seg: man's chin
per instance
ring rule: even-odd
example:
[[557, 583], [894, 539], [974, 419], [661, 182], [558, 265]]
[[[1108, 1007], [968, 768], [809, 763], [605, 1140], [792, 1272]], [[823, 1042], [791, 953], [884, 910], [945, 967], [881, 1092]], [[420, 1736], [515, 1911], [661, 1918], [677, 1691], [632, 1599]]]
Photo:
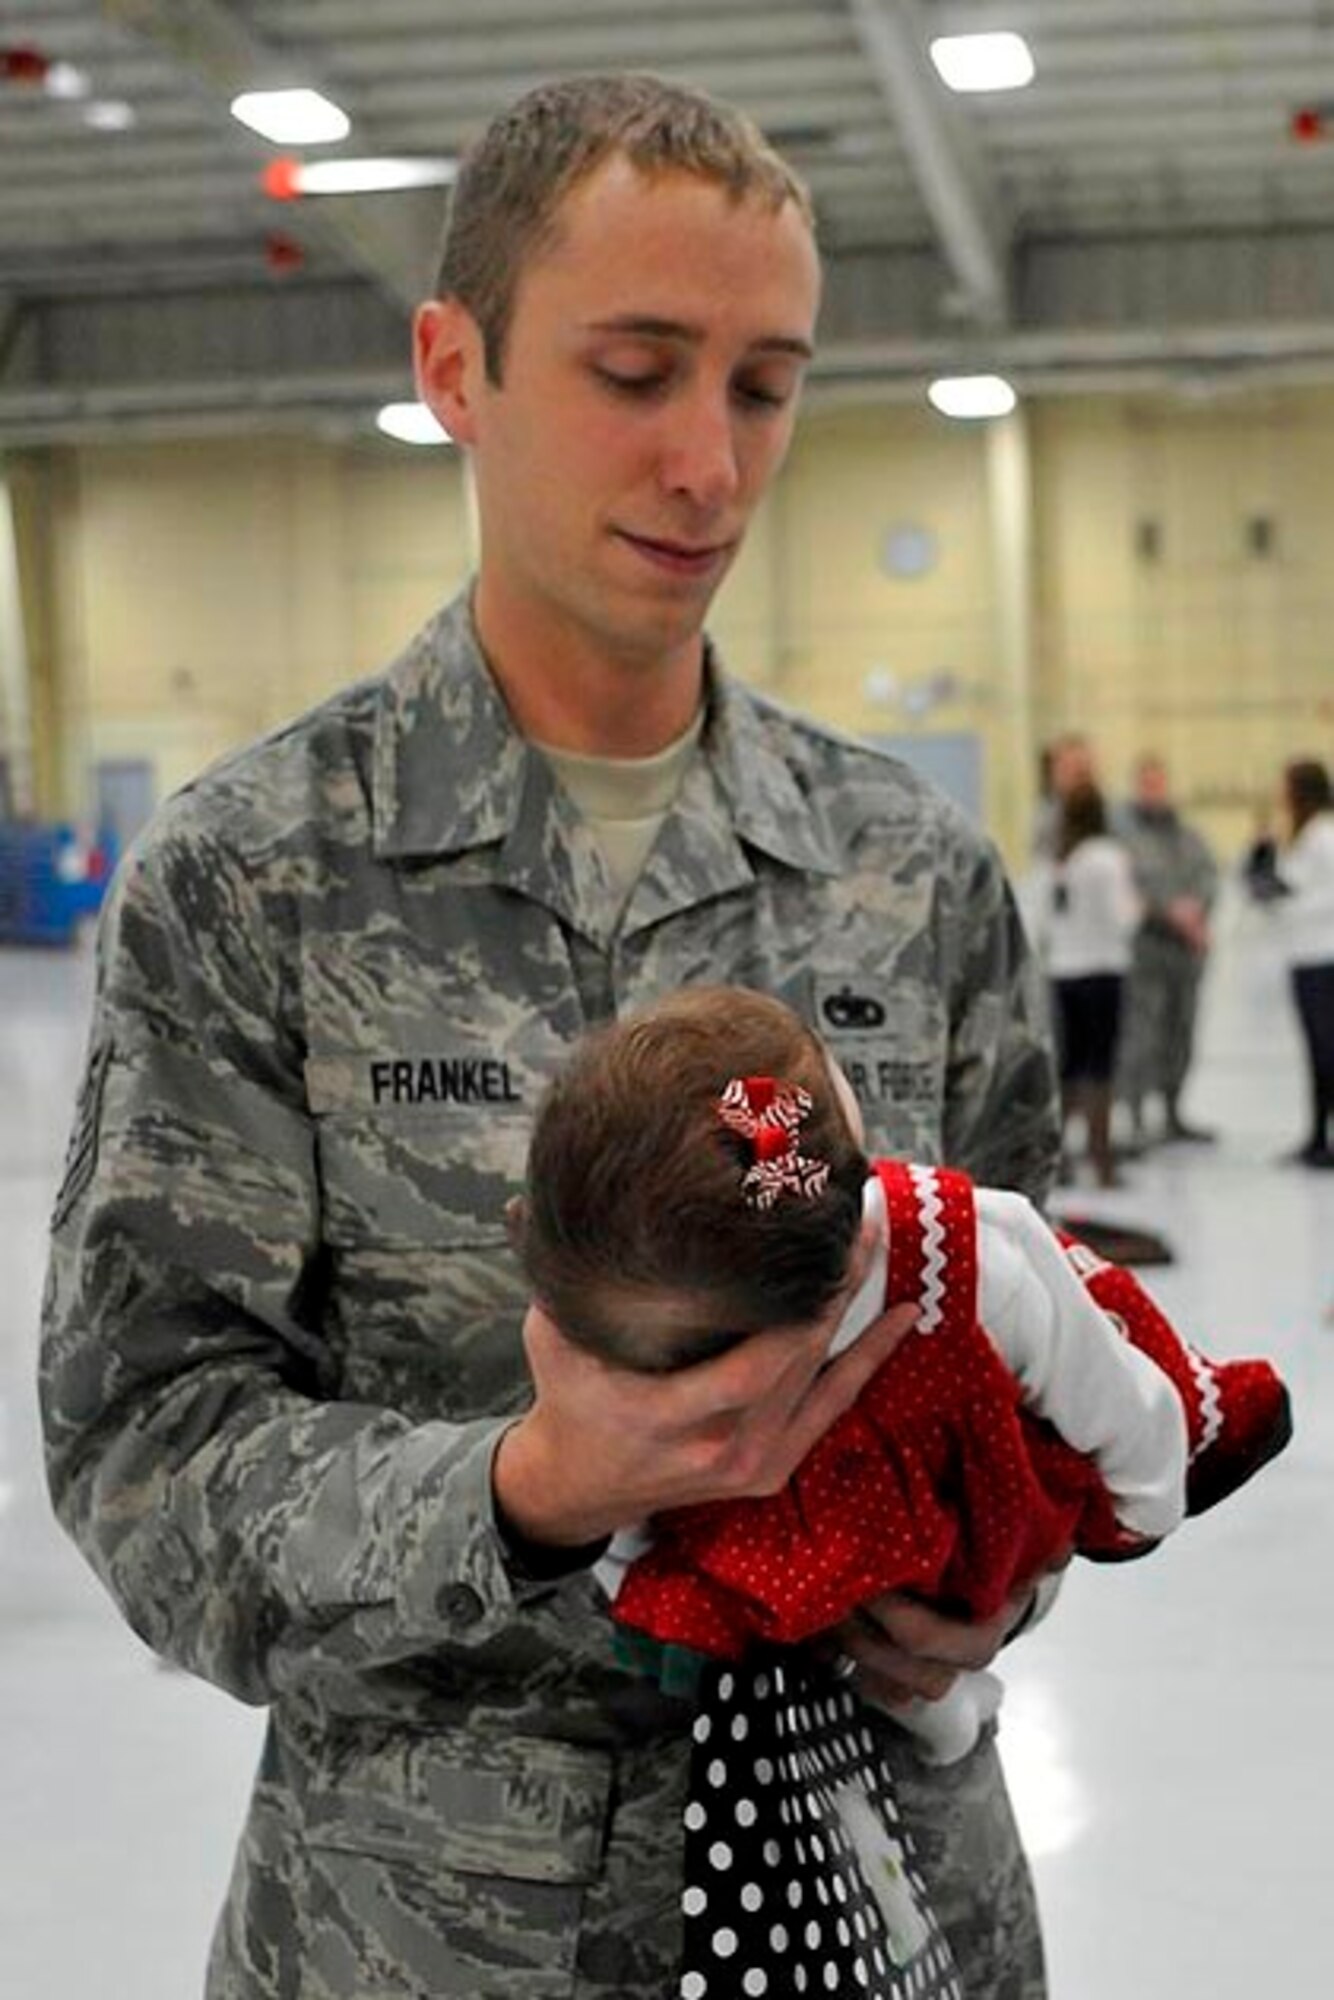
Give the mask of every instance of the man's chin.
[[623, 589], [608, 593], [600, 607], [602, 629], [610, 636], [615, 635], [622, 649], [641, 650], [655, 658], [699, 639], [719, 584], [717, 580], [685, 590], [679, 586], [666, 590], [640, 587], [628, 592]]

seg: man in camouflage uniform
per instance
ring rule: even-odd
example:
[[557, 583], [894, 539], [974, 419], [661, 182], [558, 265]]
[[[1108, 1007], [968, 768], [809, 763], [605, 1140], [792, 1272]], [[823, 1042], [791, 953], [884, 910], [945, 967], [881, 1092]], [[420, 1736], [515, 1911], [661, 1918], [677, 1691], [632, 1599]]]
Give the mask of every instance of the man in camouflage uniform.
[[1129, 851], [1145, 911], [1135, 941], [1122, 1013], [1123, 1028], [1118, 1051], [1117, 1094], [1129, 1108], [1136, 1138], [1147, 1139], [1146, 1101], [1157, 1096], [1163, 1105], [1162, 1138], [1183, 1141], [1208, 1140], [1213, 1135], [1184, 1121], [1179, 1107], [1192, 1059], [1200, 986], [1209, 947], [1209, 918], [1217, 887], [1218, 871], [1214, 857], [1203, 837], [1183, 820], [1172, 802], [1168, 768], [1157, 755], [1145, 755], [1136, 766], [1134, 796], [1118, 816], [1115, 830]]
[[[729, 681], [700, 634], [706, 608], [788, 443], [819, 292], [807, 201], [785, 168], [734, 114], [646, 80], [604, 79], [538, 91], [493, 126], [457, 186], [439, 291], [415, 329], [421, 390], [474, 463], [483, 546], [477, 581], [392, 666], [204, 775], [169, 803], [123, 869], [107, 909], [87, 1075], [55, 1220], [42, 1389], [57, 1509], [140, 1634], [161, 1653], [273, 1713], [211, 1968], [210, 2000], [665, 2000], [676, 1994], [689, 1707], [619, 1667], [590, 1567], [610, 1528], [686, 1498], [773, 1490], [904, 1330], [893, 1317], [823, 1370], [826, 1328], [773, 1330], [684, 1375], [626, 1379], [569, 1346], [523, 1295], [504, 1230], [539, 1089], [587, 1025], [691, 980], [739, 979], [788, 998], [824, 1033], [861, 1095], [871, 1148], [943, 1159], [1042, 1196], [1057, 1146], [1053, 1080], [1024, 942], [996, 855], [957, 812], [894, 760], [788, 714]], [[1032, 1895], [992, 1741], [943, 1774], [922, 1768], [888, 1718], [865, 1711], [897, 1772], [903, 1813], [972, 2000], [1036, 2000], [1044, 1988]], [[866, 1693], [930, 1692], [993, 1654], [1022, 1607], [981, 1628], [887, 1599], [845, 1640]]]

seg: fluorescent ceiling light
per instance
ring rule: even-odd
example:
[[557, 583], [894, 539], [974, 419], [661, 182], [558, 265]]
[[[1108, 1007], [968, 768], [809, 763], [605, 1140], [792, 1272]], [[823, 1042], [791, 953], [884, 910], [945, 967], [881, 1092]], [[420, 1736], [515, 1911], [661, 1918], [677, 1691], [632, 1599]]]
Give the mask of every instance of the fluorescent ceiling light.
[[449, 444], [453, 441], [427, 406], [420, 402], [397, 402], [384, 405], [377, 414], [377, 426], [385, 434], [401, 442], [416, 445], [434, 445]]
[[57, 61], [51, 65], [44, 78], [44, 88], [48, 95], [63, 100], [76, 100], [89, 96], [91, 85], [87, 74], [72, 64], [64, 61]]
[[85, 105], [82, 114], [84, 121], [91, 127], [97, 130], [111, 132], [129, 130], [136, 122], [136, 113], [130, 104], [122, 100], [97, 100]]
[[230, 108], [232, 115], [265, 138], [279, 144], [299, 145], [337, 142], [345, 138], [350, 130], [350, 120], [340, 108], [315, 90], [306, 87], [245, 92], [233, 99]]
[[457, 161], [446, 158], [400, 158], [385, 156], [342, 158], [313, 162], [284, 156], [270, 162], [261, 176], [264, 189], [273, 200], [293, 200], [310, 195], [380, 192], [449, 184], [457, 175]]
[[1035, 65], [1027, 43], [1019, 34], [1006, 31], [938, 37], [930, 42], [930, 55], [938, 72], [947, 86], [958, 92], [981, 92], [1014, 89], [1030, 84], [1035, 74]]
[[1014, 390], [1005, 379], [995, 374], [976, 375], [938, 378], [929, 385], [928, 397], [933, 407], [946, 416], [962, 419], [994, 418], [1008, 414], [1015, 408], [1017, 399]]

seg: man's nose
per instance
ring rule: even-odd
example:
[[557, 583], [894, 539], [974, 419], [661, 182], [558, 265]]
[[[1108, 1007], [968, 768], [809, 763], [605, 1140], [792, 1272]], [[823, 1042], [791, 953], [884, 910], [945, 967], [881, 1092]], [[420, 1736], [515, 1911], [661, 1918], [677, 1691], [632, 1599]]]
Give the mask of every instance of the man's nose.
[[668, 418], [668, 440], [663, 449], [663, 485], [703, 509], [715, 510], [734, 498], [741, 480], [734, 415], [724, 398], [710, 394], [693, 397], [688, 407], [679, 406]]

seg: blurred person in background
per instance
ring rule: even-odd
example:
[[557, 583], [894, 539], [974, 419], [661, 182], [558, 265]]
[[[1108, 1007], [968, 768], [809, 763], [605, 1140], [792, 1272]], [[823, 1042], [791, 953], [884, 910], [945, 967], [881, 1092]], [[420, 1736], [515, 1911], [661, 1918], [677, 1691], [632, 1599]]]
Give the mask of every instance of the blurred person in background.
[[[1185, 1122], [1180, 1102], [1191, 1064], [1200, 987], [1210, 943], [1209, 919], [1219, 880], [1216, 861], [1204, 837], [1184, 820], [1172, 800], [1168, 768], [1161, 757], [1146, 753], [1135, 766], [1133, 796], [1114, 823], [1131, 861], [1144, 912], [1134, 939], [1117, 1061], [1116, 1095], [1129, 1109], [1134, 1140], [1141, 1144], [1154, 1135], [1169, 1141], [1208, 1141], [1215, 1135]], [[1162, 1100], [1162, 1126], [1152, 1135], [1147, 1122], [1148, 1100]]]
[[1089, 738], [1080, 732], [1070, 731], [1058, 736], [1042, 747], [1039, 758], [1038, 789], [1032, 836], [1032, 860], [1039, 865], [1051, 862], [1056, 858], [1062, 811], [1066, 800], [1074, 790], [1098, 784], [1096, 756]]
[[1314, 1169], [1334, 1169], [1334, 967], [1334, 793], [1328, 767], [1318, 760], [1304, 759], [1288, 763], [1283, 776], [1283, 801], [1288, 835], [1275, 854], [1272, 873], [1280, 891], [1274, 902], [1282, 927], [1294, 998], [1307, 1056], [1311, 1119], [1308, 1136], [1289, 1157]]
[[1113, 1085], [1126, 979], [1131, 963], [1132, 943], [1143, 909], [1126, 847], [1110, 834], [1104, 797], [1094, 784], [1075, 785], [1063, 802], [1042, 922], [1042, 944], [1053, 997], [1061, 1078], [1063, 1124], [1067, 1139], [1072, 1119], [1083, 1117], [1088, 1152], [1099, 1186], [1118, 1185], [1111, 1141]]

